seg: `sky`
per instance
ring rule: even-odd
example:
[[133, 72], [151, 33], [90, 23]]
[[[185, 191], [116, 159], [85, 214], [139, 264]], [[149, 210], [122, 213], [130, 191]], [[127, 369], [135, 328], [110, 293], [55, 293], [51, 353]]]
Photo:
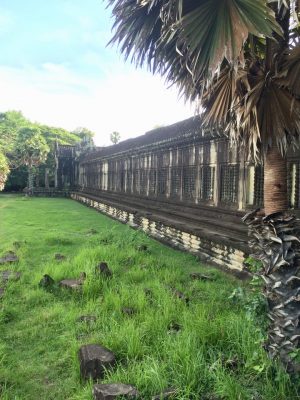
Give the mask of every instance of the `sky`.
[[178, 98], [176, 87], [168, 88], [162, 77], [154, 76], [145, 69], [136, 69], [129, 61], [125, 63], [116, 46], [106, 46], [112, 36], [112, 26], [111, 9], [106, 9], [106, 2], [99, 0], [0, 0], [0, 7], [0, 111], [15, 110], [22, 111], [25, 116], [33, 121], [70, 130], [80, 127], [85, 127], [95, 132], [95, 143], [100, 146], [109, 144], [110, 132], [118, 131], [121, 135], [122, 140], [140, 135], [158, 126], [171, 124], [194, 115], [191, 105], [185, 105], [183, 100]]

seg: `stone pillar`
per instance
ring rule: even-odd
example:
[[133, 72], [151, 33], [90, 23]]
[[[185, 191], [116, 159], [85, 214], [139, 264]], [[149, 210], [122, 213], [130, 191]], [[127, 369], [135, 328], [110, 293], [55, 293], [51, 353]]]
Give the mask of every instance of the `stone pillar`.
[[215, 144], [216, 146], [216, 151], [215, 170], [213, 194], [213, 201], [216, 208], [219, 204], [220, 199], [221, 177], [221, 173], [220, 156], [222, 149], [222, 142], [218, 141], [217, 140]]
[[[245, 166], [244, 151], [240, 151], [240, 155], [236, 157], [239, 158], [239, 172], [238, 193], [238, 197], [237, 195], [238, 203], [238, 210], [244, 210], [246, 207], [246, 175]], [[241, 149], [238, 147], [237, 152]]]
[[36, 167], [35, 172], [35, 187], [38, 188], [39, 186], [39, 169], [40, 168]]
[[49, 190], [49, 168], [45, 168], [45, 177], [44, 179], [45, 189]]

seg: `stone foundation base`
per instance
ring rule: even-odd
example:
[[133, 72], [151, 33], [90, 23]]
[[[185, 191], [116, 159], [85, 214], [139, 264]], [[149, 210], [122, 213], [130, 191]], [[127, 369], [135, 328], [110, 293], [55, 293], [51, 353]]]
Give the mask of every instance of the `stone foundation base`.
[[71, 198], [97, 210], [106, 215], [127, 224], [136, 229], [140, 229], [152, 237], [177, 249], [187, 251], [199, 257], [199, 259], [209, 264], [212, 264], [234, 272], [242, 276], [247, 274], [243, 269], [243, 262], [246, 255], [245, 251], [204, 237], [198, 234], [194, 234], [181, 229], [166, 221], [162, 222], [149, 217], [143, 216], [114, 206], [104, 203], [102, 199], [96, 200], [83, 193], [73, 193], [69, 194]]

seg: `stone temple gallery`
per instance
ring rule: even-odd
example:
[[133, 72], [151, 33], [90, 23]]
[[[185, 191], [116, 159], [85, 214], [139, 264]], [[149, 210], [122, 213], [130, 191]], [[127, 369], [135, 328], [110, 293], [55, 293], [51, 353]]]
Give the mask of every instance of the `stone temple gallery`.
[[[237, 145], [232, 145], [224, 135], [202, 130], [200, 117], [194, 117], [169, 126], [154, 129], [136, 138], [127, 140], [108, 147], [88, 149], [79, 148], [75, 146], [56, 146], [56, 157], [55, 193], [67, 195], [118, 220], [140, 229], [159, 240], [180, 249], [192, 252], [205, 261], [239, 271], [243, 268], [243, 260], [249, 253], [247, 242], [247, 229], [241, 220], [246, 211], [263, 206], [263, 166], [255, 165], [244, 158], [244, 154]], [[300, 211], [300, 150], [288, 153], [288, 185], [289, 205], [298, 215]]]

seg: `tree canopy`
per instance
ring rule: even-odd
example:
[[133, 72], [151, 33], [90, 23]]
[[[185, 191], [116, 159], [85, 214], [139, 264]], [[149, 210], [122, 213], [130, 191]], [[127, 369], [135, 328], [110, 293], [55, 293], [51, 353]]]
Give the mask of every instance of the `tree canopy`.
[[[45, 152], [41, 151], [42, 161], [39, 165], [40, 173], [46, 168], [53, 171], [55, 163], [54, 156], [54, 149], [56, 143], [64, 145], [74, 145], [81, 142], [87, 136], [91, 141], [94, 134], [86, 128], [79, 128], [71, 132], [64, 129], [31, 122], [19, 111], [11, 111], [0, 113], [0, 151], [2, 174], [1, 173], [2, 191], [4, 186], [4, 182], [7, 180], [5, 188], [14, 190], [26, 187], [27, 173], [25, 167], [29, 163], [36, 163], [37, 158], [33, 156], [35, 146], [40, 149], [44, 149], [49, 148], [46, 159], [42, 154]], [[28, 136], [33, 135], [29, 141]], [[30, 160], [30, 154], [32, 154], [32, 158]]]

